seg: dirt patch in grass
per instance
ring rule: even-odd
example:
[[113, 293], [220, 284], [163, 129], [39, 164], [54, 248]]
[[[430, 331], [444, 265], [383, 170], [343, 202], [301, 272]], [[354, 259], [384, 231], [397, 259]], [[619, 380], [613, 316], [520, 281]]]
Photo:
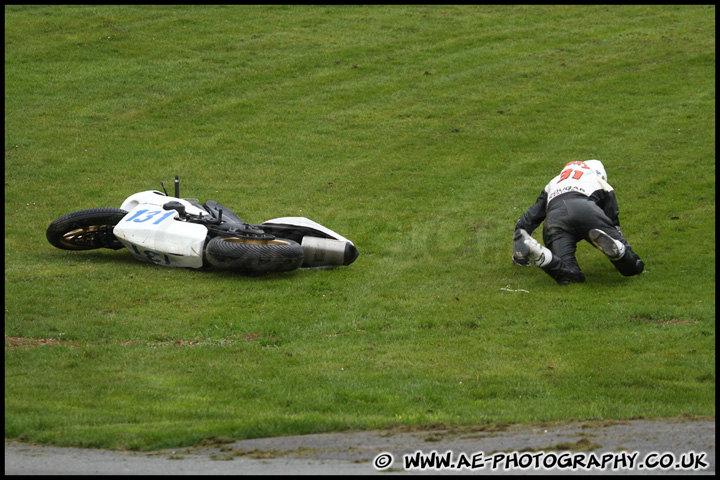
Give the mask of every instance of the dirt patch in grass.
[[5, 350], [11, 350], [19, 348], [32, 348], [46, 346], [58, 346], [60, 345], [72, 347], [77, 347], [78, 345], [62, 341], [61, 339], [55, 338], [35, 338], [19, 337], [5, 336]]
[[699, 322], [699, 320], [693, 319], [685, 319], [681, 318], [673, 319], [669, 319], [655, 318], [651, 316], [636, 316], [630, 316], [630, 321], [635, 322], [641, 322], [657, 324], [663, 325], [680, 324], [695, 324]]

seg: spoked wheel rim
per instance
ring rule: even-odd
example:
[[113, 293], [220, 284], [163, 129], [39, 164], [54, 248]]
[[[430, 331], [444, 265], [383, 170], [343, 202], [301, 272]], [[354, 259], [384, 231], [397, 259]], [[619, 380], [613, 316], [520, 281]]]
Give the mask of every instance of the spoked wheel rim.
[[107, 235], [108, 231], [113, 227], [95, 225], [82, 228], [80, 228], [67, 232], [61, 236], [60, 241], [61, 244], [67, 247], [89, 247], [96, 246], [103, 236]]

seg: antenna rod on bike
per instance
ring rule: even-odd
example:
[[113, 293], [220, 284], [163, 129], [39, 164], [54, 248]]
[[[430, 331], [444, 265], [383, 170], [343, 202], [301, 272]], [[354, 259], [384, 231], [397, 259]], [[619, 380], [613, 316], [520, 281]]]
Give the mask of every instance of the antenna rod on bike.
[[163, 182], [162, 181], [160, 182], [164, 192], [167, 197], [168, 195], [168, 194]]
[[178, 198], [180, 197], [179, 192], [179, 177], [177, 174], [175, 177], [175, 197]]

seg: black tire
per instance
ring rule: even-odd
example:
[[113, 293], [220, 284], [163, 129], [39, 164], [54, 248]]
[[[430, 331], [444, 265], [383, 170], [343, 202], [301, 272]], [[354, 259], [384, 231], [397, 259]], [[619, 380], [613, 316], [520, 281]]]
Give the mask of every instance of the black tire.
[[65, 250], [88, 250], [101, 248], [120, 249], [124, 247], [113, 233], [113, 227], [129, 212], [116, 208], [105, 207], [83, 210], [69, 213], [58, 218], [49, 225], [46, 234], [48, 242], [57, 248]]
[[234, 237], [215, 237], [209, 241], [206, 247], [206, 259], [209, 265], [215, 268], [225, 270], [231, 270], [254, 275], [295, 270], [302, 264], [304, 257], [301, 245], [294, 241], [285, 239], [263, 240], [253, 240]]

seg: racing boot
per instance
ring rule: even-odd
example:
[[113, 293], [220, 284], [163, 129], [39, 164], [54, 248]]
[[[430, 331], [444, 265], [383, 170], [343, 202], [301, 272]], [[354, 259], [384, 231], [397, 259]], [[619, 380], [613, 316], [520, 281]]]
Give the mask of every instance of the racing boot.
[[616, 262], [623, 258], [626, 249], [623, 243], [611, 237], [603, 231], [598, 229], [594, 229], [589, 231], [589, 238], [592, 244], [608, 257], [612, 262]]
[[514, 236], [514, 248], [513, 261], [519, 265], [526, 266], [533, 264], [541, 268], [550, 264], [553, 258], [550, 250], [543, 246], [533, 238], [523, 229], [516, 229]]

